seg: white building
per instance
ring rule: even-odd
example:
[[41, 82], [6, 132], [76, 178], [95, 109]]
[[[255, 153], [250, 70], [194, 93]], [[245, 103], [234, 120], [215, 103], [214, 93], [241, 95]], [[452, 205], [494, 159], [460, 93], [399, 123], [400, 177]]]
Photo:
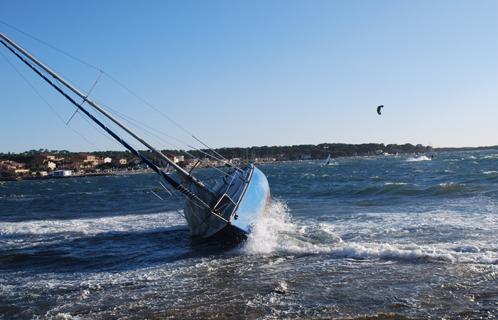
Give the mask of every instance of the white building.
[[94, 167], [98, 165], [99, 165], [99, 160], [96, 156], [92, 155], [86, 155], [83, 161], [83, 167]]
[[105, 157], [103, 161], [104, 165], [106, 163], [111, 163], [112, 162], [112, 158], [108, 157]]
[[61, 177], [72, 176], [72, 173], [74, 173], [70, 170], [55, 170], [57, 171], [53, 171], [52, 175], [55, 177]]
[[48, 161], [46, 165], [48, 170], [55, 170], [55, 169], [57, 166], [55, 162], [49, 161]]
[[174, 163], [176, 163], [183, 162], [184, 160], [184, 156], [182, 155], [180, 156], [174, 156], [173, 159]]
[[20, 169], [15, 169], [15, 174], [20, 175], [26, 175], [30, 173], [30, 170], [28, 169], [18, 168]]

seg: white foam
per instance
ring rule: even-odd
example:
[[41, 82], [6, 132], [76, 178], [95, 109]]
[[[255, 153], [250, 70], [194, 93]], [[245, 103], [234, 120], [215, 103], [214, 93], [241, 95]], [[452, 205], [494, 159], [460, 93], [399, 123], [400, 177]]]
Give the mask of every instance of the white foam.
[[439, 183], [438, 185], [444, 189], [453, 189], [465, 186], [465, 184], [459, 183], [449, 182], [445, 182], [447, 183]]
[[[444, 261], [452, 263], [473, 263], [498, 264], [498, 249], [496, 245], [496, 237], [464, 238], [449, 243], [441, 242], [434, 242], [432, 238], [422, 237], [417, 237], [419, 231], [422, 235], [427, 232], [428, 228], [437, 229], [457, 228], [461, 229], [478, 230], [487, 234], [498, 234], [498, 217], [494, 213], [486, 214], [459, 214], [455, 212], [441, 211], [417, 214], [413, 213], [390, 213], [358, 215], [356, 219], [348, 219], [338, 220], [333, 224], [308, 220], [296, 222], [292, 220], [288, 209], [284, 202], [275, 201], [271, 205], [268, 216], [257, 222], [252, 233], [242, 249], [243, 253], [253, 255], [261, 254], [266, 255], [274, 253], [299, 254], [329, 254], [337, 258], [404, 260], [412, 261], [423, 260], [428, 260]], [[343, 240], [343, 234], [348, 234], [349, 241]]]
[[281, 201], [272, 201], [268, 210], [267, 214], [258, 219], [243, 248], [243, 251], [250, 254], [265, 253], [270, 253], [279, 249], [281, 239], [287, 233], [295, 234], [298, 230], [296, 225], [291, 222], [289, 210], [286, 204]]
[[75, 320], [84, 319], [78, 316], [73, 316], [69, 313], [59, 313], [55, 315], [54, 320]]
[[408, 162], [412, 162], [425, 161], [429, 161], [432, 159], [426, 156], [419, 156], [417, 157], [411, 157], [406, 160]]
[[183, 217], [179, 216], [176, 211], [137, 215], [131, 215], [107, 217], [79, 219], [57, 220], [37, 220], [17, 222], [0, 222], [0, 236], [4, 235], [22, 235], [27, 234], [36, 235], [64, 233], [75, 233], [92, 235], [95, 234], [116, 231], [116, 232], [125, 231], [139, 231], [179, 225], [185, 224]]
[[483, 171], [483, 174], [488, 175], [498, 174], [498, 171], [492, 170], [488, 171]]
[[487, 155], [482, 158], [483, 159], [489, 160], [493, 160], [498, 159], [498, 154], [490, 154], [492, 155]]

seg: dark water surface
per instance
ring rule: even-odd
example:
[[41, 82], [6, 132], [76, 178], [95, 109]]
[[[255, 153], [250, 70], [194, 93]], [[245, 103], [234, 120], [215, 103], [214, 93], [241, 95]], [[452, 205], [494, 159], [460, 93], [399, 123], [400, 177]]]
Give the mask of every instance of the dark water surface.
[[[392, 318], [438, 319], [443, 318], [494, 319], [498, 318], [498, 150], [475, 152], [452, 152], [436, 154], [434, 159], [389, 156], [339, 159], [330, 166], [323, 167], [317, 162], [299, 162], [264, 165], [260, 167], [268, 176], [274, 199], [268, 216], [258, 221], [252, 236], [237, 248], [220, 248], [212, 244], [192, 244], [186, 224], [180, 214], [181, 201], [161, 193], [166, 201], [160, 201], [149, 190], [158, 191], [157, 176], [150, 174], [34, 181], [6, 182], [0, 184], [0, 319], [106, 319], [175, 318], [184, 319], [237, 318], [262, 319], [387, 317]], [[285, 295], [274, 292], [277, 287], [287, 288]]]

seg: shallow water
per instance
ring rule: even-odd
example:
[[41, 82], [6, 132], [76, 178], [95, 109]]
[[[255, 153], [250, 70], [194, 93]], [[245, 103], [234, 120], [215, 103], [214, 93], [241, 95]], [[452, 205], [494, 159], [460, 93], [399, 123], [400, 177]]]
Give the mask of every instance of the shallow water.
[[[498, 150], [475, 152], [451, 152], [436, 154], [433, 160], [427, 157], [390, 156], [337, 159], [331, 166], [322, 167], [319, 162], [293, 162], [259, 166], [268, 175], [274, 199], [267, 216], [257, 222], [249, 239], [236, 248], [221, 248], [213, 244], [193, 243], [181, 214], [181, 200], [161, 194], [165, 201], [158, 200], [150, 191], [160, 192], [156, 177], [151, 174], [54, 180], [10, 182], [0, 184], [0, 318], [10, 319], [52, 318], [56, 319], [137, 318], [235, 318], [266, 319], [297, 318], [360, 318], [366, 316], [421, 318], [496, 318], [498, 313]], [[287, 288], [285, 293], [278, 293], [276, 288]], [[200, 176], [209, 176], [210, 172], [200, 172]]]

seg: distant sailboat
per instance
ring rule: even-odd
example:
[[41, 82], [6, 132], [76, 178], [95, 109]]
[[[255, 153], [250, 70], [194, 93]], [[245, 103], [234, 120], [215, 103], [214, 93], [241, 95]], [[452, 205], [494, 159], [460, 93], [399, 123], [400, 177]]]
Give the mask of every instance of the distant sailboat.
[[325, 160], [321, 165], [322, 166], [327, 166], [331, 164], [331, 157], [329, 153], [327, 157]]
[[[250, 233], [254, 223], [267, 207], [270, 197], [270, 188], [266, 177], [257, 167], [250, 163], [243, 168], [232, 167], [225, 174], [209, 186], [178, 165], [159, 150], [152, 146], [114, 117], [109, 112], [56, 73], [50, 68], [0, 32], [0, 42], [4, 46], [27, 66], [80, 111], [138, 158], [178, 192], [182, 194], [186, 200], [184, 214], [193, 236], [203, 238], [208, 238], [219, 235], [235, 239], [243, 238]], [[86, 104], [123, 130], [149, 150], [158, 160], [153, 160], [148, 154], [135, 148], [100, 120], [87, 110]], [[172, 176], [160, 167], [159, 161], [165, 162], [176, 172], [177, 177]], [[82, 99], [81, 103], [75, 100]]]

